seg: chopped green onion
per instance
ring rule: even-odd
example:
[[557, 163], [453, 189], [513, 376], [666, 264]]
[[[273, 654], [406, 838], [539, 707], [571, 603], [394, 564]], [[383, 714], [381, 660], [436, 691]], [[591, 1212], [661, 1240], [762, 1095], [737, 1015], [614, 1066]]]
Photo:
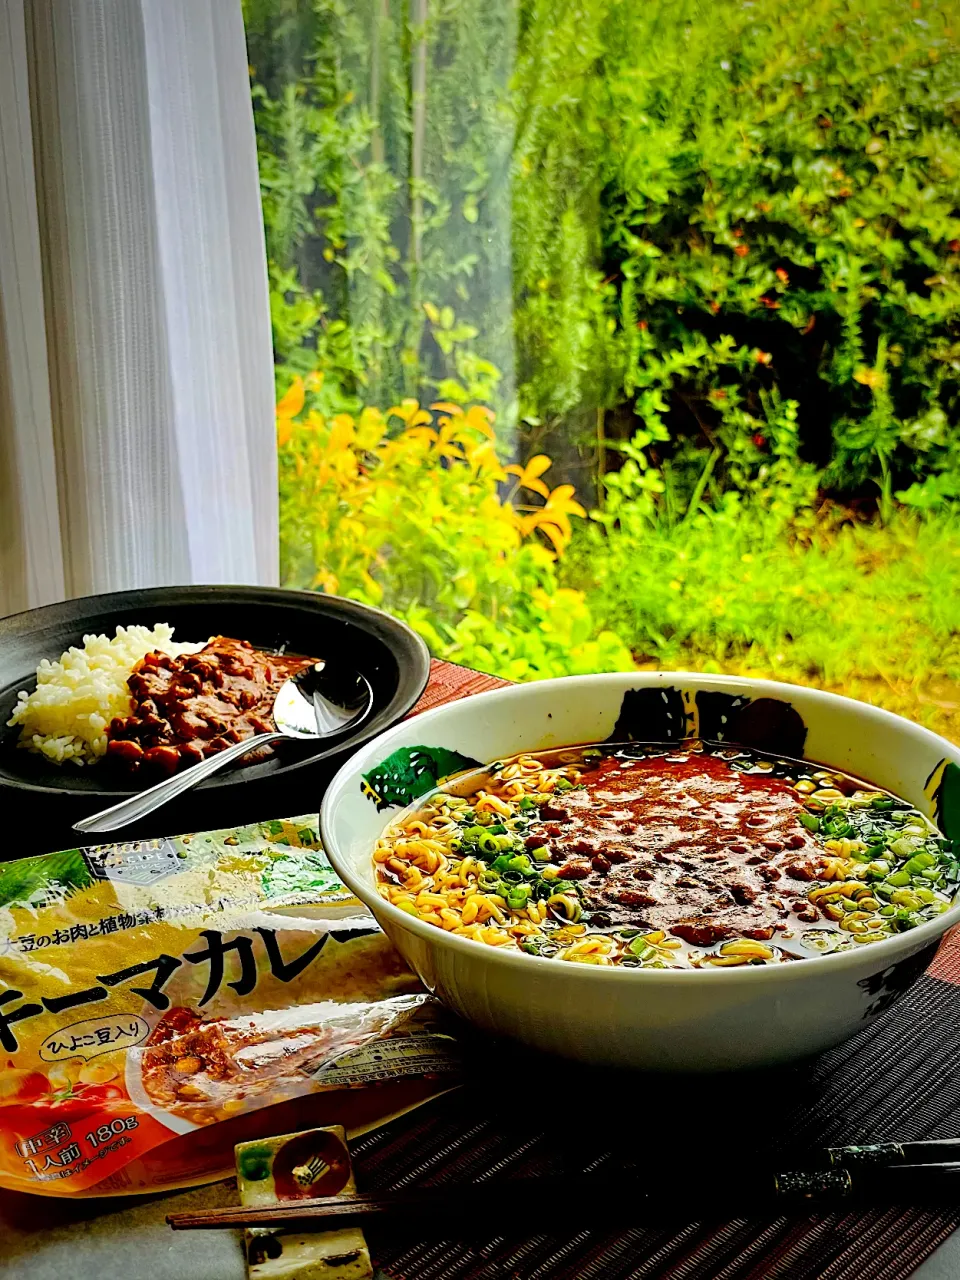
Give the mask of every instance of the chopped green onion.
[[509, 908], [513, 910], [520, 910], [525, 908], [529, 899], [531, 894], [531, 890], [529, 886], [525, 884], [521, 884], [513, 887], [509, 887], [504, 897]]
[[528, 875], [534, 870], [528, 857], [524, 854], [515, 854], [501, 853], [491, 865], [491, 870], [499, 873], [510, 872]]
[[902, 869], [914, 875], [931, 867], [935, 864], [936, 860], [934, 855], [926, 851], [921, 851], [913, 856], [904, 865]]
[[915, 837], [905, 837], [901, 836], [891, 842], [890, 847], [891, 851], [901, 857], [907, 858], [916, 853], [923, 843]]
[[920, 904], [920, 900], [915, 892], [910, 889], [903, 888], [897, 890], [892, 896], [892, 902], [908, 911], [915, 911]]
[[572, 923], [579, 921], [583, 914], [583, 910], [578, 898], [569, 894], [555, 894], [548, 899], [548, 906], [555, 914], [559, 914]]

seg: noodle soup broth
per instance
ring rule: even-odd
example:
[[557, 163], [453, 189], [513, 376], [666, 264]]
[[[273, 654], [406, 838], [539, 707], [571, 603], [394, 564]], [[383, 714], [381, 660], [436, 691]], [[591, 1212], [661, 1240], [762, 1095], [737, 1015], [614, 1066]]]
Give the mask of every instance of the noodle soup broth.
[[575, 963], [643, 969], [703, 969], [776, 965], [862, 947], [915, 928], [950, 909], [960, 873], [948, 840], [911, 804], [858, 778], [808, 762], [723, 744], [691, 740], [680, 743], [599, 744], [520, 755], [462, 775], [400, 814], [381, 834], [374, 853], [378, 893], [386, 902], [441, 930], [487, 945]]

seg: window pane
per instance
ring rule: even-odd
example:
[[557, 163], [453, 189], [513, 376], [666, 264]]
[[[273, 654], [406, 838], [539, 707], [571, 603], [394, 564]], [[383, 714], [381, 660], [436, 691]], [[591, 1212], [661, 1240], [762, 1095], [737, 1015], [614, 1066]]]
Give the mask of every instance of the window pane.
[[960, 729], [951, 685], [960, 671], [960, 441], [957, 434], [960, 291], [960, 149], [955, 102], [960, 28], [944, 7], [907, 0], [820, 0], [810, 5], [604, 0], [245, 0], [271, 279], [277, 373], [284, 581], [370, 600], [411, 620], [439, 655], [517, 678], [630, 667], [725, 669], [816, 683], [881, 702], [949, 732]]

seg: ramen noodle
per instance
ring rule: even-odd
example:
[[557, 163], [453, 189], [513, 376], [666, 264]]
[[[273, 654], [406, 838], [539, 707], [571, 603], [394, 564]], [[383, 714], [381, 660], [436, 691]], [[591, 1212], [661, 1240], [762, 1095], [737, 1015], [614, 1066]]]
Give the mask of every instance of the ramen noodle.
[[374, 853], [379, 893], [389, 902], [430, 925], [477, 942], [564, 961], [647, 969], [720, 968], [784, 963], [864, 946], [921, 925], [950, 909], [960, 874], [953, 845], [910, 803], [859, 779], [819, 765], [735, 746], [690, 740], [680, 743], [585, 746], [515, 757], [453, 780], [398, 817], [384, 831]]
[[51, 1195], [104, 1195], [196, 1184], [230, 1174], [234, 1145], [310, 1125], [339, 1124], [349, 1133], [362, 1132], [455, 1085], [459, 1058], [440, 1011], [361, 905], [337, 879], [320, 848], [314, 817], [197, 835], [69, 851], [0, 865], [0, 1186]]

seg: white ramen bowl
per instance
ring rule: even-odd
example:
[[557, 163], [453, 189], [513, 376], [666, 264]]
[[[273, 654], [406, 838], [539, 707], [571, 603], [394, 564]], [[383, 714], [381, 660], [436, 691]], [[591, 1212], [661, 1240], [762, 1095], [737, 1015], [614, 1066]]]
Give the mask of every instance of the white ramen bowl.
[[[335, 871], [366, 905], [429, 990], [460, 1015], [494, 1034], [585, 1063], [673, 1071], [725, 1070], [781, 1063], [818, 1053], [852, 1036], [897, 999], [926, 968], [943, 934], [960, 919], [960, 904], [916, 929], [850, 951], [777, 965], [691, 970], [646, 970], [576, 964], [495, 947], [443, 931], [387, 903], [377, 891], [372, 853], [379, 834], [414, 796], [452, 771], [527, 751], [601, 741], [678, 739], [690, 735], [734, 741], [805, 758], [861, 777], [902, 797], [937, 821], [946, 836], [960, 840], [960, 748], [903, 718], [849, 699], [801, 687], [736, 677], [659, 672], [572, 677], [505, 688], [452, 703], [403, 722], [360, 749], [338, 772], [324, 797], [321, 820], [324, 845]], [[370, 776], [382, 799], [390, 793], [397, 803], [379, 809], [364, 776]]]

